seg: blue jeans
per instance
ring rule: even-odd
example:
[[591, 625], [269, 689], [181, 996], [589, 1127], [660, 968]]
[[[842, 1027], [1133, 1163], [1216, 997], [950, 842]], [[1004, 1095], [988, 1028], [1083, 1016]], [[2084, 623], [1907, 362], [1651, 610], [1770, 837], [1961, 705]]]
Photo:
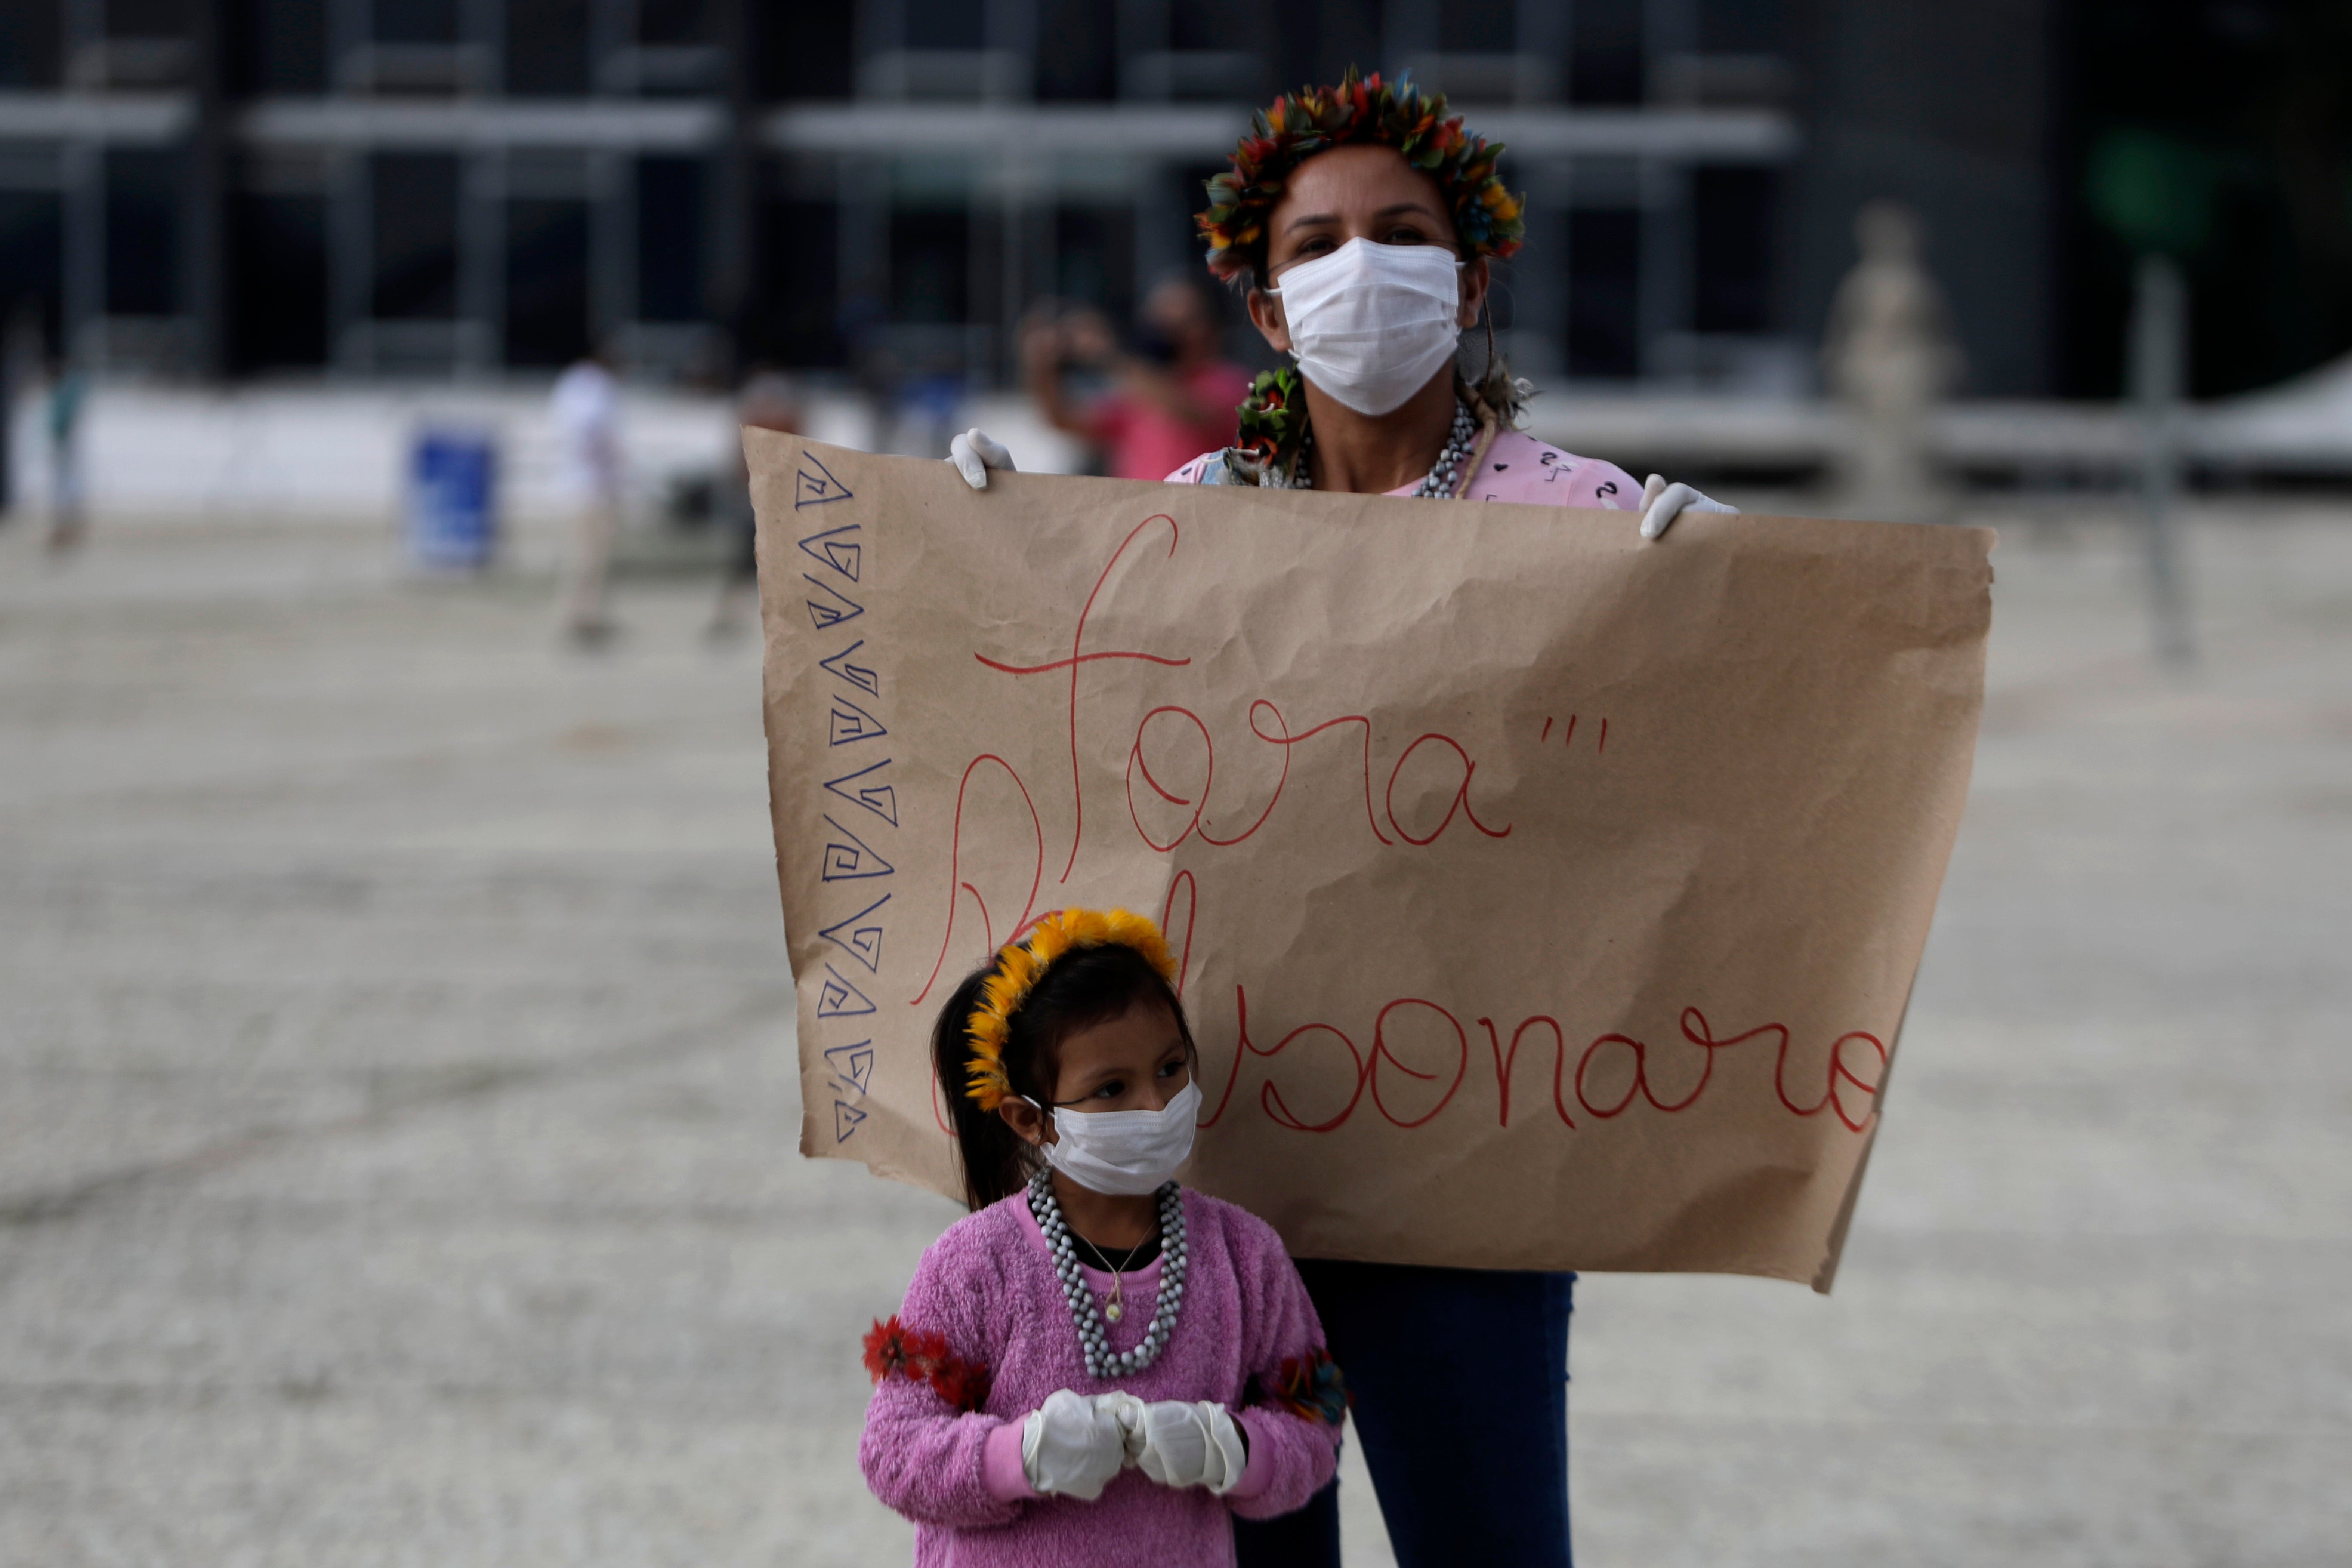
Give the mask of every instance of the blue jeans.
[[[1439, 1268], [1301, 1259], [1297, 1265], [1354, 1399], [1353, 1418], [1400, 1568], [1475, 1563], [1484, 1568], [1570, 1568], [1565, 1357], [1575, 1275]], [[1239, 1568], [1339, 1568], [1339, 1525], [1336, 1481], [1295, 1513], [1266, 1521], [1234, 1521]]]

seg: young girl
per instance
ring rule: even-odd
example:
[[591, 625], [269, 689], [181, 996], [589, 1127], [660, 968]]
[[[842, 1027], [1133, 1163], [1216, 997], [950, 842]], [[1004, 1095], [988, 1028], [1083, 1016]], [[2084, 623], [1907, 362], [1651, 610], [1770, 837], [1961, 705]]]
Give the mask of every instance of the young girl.
[[875, 1495], [917, 1522], [918, 1564], [1232, 1563], [1232, 1514], [1265, 1519], [1298, 1508], [1332, 1479], [1345, 1397], [1313, 1307], [1278, 1237], [1261, 1220], [1171, 1179], [1191, 1152], [1199, 1102], [1190, 1031], [1171, 984], [1175, 967], [1156, 925], [1124, 910], [1051, 914], [956, 989], [936, 1023], [933, 1049], [940, 1083], [956, 1087], [954, 1120], [971, 1214], [925, 1252], [899, 1313], [867, 1336], [866, 1363], [877, 1381], [859, 1455]]

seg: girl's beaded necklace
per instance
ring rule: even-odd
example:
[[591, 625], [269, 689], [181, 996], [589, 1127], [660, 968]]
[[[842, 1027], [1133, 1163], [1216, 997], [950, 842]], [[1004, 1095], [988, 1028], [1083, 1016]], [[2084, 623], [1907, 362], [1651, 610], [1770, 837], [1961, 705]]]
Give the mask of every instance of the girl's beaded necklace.
[[[1452, 499], [1457, 489], [1456, 471], [1474, 447], [1478, 426], [1467, 405], [1457, 398], [1449, 437], [1431, 469], [1412, 493], [1416, 499]], [[1313, 489], [1309, 459], [1315, 439], [1311, 423], [1302, 434], [1298, 454], [1287, 475], [1277, 467], [1267, 474], [1272, 488]]]
[[[1034, 1216], [1048, 1244], [1090, 1375], [1099, 1381], [1129, 1376], [1150, 1367], [1170, 1341], [1181, 1304], [1188, 1259], [1181, 1188], [1171, 1180], [1157, 1191], [1162, 1256], [1153, 1318], [1141, 1341], [1131, 1351], [1111, 1352], [1103, 1312], [1083, 1278], [1076, 1245], [1092, 1246], [1072, 1233], [1051, 1188], [1050, 1171], [1040, 1171], [1030, 1182], [1026, 1198]], [[1114, 1269], [1114, 1305], [1123, 1317], [1123, 1293]]]

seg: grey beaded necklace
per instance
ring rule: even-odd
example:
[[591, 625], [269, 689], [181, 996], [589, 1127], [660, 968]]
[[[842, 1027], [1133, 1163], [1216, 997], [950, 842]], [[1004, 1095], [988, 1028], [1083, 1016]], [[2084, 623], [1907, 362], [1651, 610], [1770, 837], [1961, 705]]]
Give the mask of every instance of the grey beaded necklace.
[[1083, 1278], [1072, 1234], [1051, 1188], [1050, 1171], [1040, 1171], [1028, 1184], [1027, 1198], [1031, 1211], [1048, 1244], [1084, 1355], [1088, 1374], [1100, 1381], [1132, 1375], [1150, 1366], [1170, 1341], [1181, 1304], [1188, 1259], [1181, 1188], [1171, 1180], [1157, 1191], [1163, 1262], [1156, 1289], [1154, 1316], [1142, 1340], [1129, 1352], [1112, 1352], [1099, 1306]]
[[[1466, 405], [1457, 399], [1450, 434], [1434, 464], [1413, 492], [1415, 499], [1452, 499], [1457, 488], [1456, 476], [1460, 465], [1468, 456], [1475, 443], [1478, 425]], [[1274, 488], [1313, 489], [1308, 457], [1315, 441], [1311, 423], [1304, 433], [1297, 456], [1288, 475], [1276, 468], [1267, 475]]]

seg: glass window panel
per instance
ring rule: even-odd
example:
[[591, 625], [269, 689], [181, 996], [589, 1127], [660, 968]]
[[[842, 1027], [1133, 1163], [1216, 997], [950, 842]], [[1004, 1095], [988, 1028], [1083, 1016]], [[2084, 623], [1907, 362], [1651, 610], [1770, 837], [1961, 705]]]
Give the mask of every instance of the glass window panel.
[[764, 258], [762, 289], [757, 291], [748, 356], [795, 367], [835, 367], [850, 362], [849, 342], [854, 340], [861, 358], [874, 350], [876, 308], [869, 295], [850, 302], [839, 297], [839, 208], [832, 202], [772, 197], [761, 204], [758, 253]]
[[1640, 365], [1637, 310], [1641, 215], [1637, 209], [1586, 209], [1572, 210], [1570, 216], [1570, 275], [1568, 345], [1570, 374], [1577, 378], [1626, 379], [1636, 375]]
[[902, 0], [904, 22], [903, 47], [919, 50], [973, 50], [985, 47], [985, 19], [988, 8], [982, 0]]
[[636, 176], [638, 319], [653, 321], [688, 321], [704, 318], [705, 163], [690, 158], [646, 158], [640, 161]]
[[508, 92], [527, 96], [585, 96], [590, 89], [588, 0], [506, 0], [505, 68]]
[[21, 312], [31, 312], [39, 322], [50, 347], [55, 347], [62, 285], [63, 199], [56, 191], [0, 190], [0, 331]]
[[639, 5], [637, 17], [637, 38], [640, 43], [652, 46], [673, 46], [703, 44], [712, 41], [714, 28], [710, 5], [705, 0], [658, 0], [655, 3]]
[[237, 14], [238, 27], [232, 44], [236, 75], [246, 90], [266, 94], [317, 93], [324, 90], [328, 82], [326, 7], [317, 0], [255, 0]]
[[1693, 179], [1695, 278], [1694, 326], [1700, 332], [1754, 333], [1767, 331], [1769, 322], [1772, 227], [1777, 179], [1773, 170], [1751, 166], [1697, 168]]
[[1514, 0], [1444, 0], [1438, 7], [1438, 47], [1442, 53], [1512, 53], [1517, 47], [1517, 5]]
[[175, 152], [140, 149], [110, 151], [105, 157], [106, 310], [112, 315], [159, 316], [173, 314], [178, 307], [179, 221], [181, 159]]
[[232, 204], [232, 253], [237, 260], [232, 276], [232, 359], [240, 370], [323, 366], [328, 357], [329, 287], [326, 200], [323, 196], [244, 193]]
[[1698, 45], [1701, 52], [1717, 54], [1769, 54], [1787, 47], [1790, 40], [1782, 0], [1698, 0]]
[[896, 211], [891, 217], [891, 320], [913, 323], [961, 323], [966, 320], [970, 253], [969, 221], [965, 212], [950, 210]]
[[457, 157], [444, 154], [384, 154], [373, 159], [371, 176], [374, 272], [372, 315], [387, 320], [454, 318], [457, 300], [459, 164]]
[[0, 88], [55, 88], [62, 77], [62, 11], [58, 0], [0, 0]]
[[506, 205], [508, 248], [505, 287], [505, 360], [511, 365], [548, 367], [568, 364], [584, 355], [590, 347], [588, 263], [590, 216], [586, 202], [557, 199], [516, 199]]
[[185, 37], [191, 30], [190, 0], [106, 0], [103, 8], [105, 36], [113, 38], [170, 38]]
[[394, 44], [453, 44], [459, 40], [459, 15], [457, 0], [371, 0], [369, 11], [373, 41]]
[[1578, 0], [1571, 19], [1570, 94], [1572, 101], [1588, 104], [1631, 103], [1642, 100], [1643, 87], [1642, 0]]

